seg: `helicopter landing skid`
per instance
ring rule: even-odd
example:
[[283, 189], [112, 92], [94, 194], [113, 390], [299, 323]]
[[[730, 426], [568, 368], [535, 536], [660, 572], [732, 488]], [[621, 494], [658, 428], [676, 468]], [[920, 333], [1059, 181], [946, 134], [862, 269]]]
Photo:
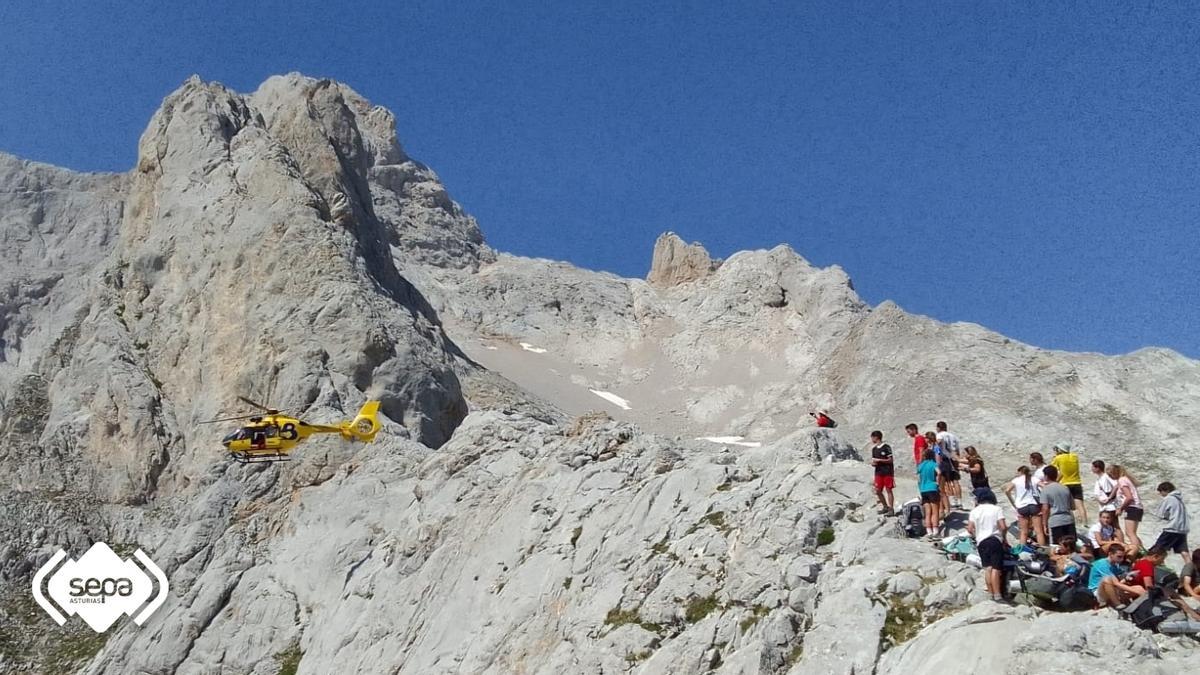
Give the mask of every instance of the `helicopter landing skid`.
[[290, 455], [281, 453], [263, 453], [235, 452], [230, 454], [234, 460], [241, 464], [267, 463], [291, 461]]

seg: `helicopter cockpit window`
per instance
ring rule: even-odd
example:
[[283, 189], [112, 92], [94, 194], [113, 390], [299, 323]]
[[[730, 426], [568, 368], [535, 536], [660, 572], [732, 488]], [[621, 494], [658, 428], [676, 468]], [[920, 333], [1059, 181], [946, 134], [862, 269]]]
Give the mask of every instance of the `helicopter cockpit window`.
[[244, 428], [233, 431], [224, 438], [222, 442], [230, 442], [246, 438], [246, 433]]
[[279, 428], [274, 425], [269, 425], [266, 430], [266, 434], [268, 438], [275, 438], [278, 434]]

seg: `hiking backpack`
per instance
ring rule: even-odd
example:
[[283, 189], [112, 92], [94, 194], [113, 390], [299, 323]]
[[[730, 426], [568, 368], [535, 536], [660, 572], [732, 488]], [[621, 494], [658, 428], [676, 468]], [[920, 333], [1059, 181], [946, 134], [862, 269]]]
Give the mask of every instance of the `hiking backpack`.
[[906, 535], [910, 538], [917, 538], [923, 536], [927, 533], [924, 524], [924, 515], [921, 503], [915, 499], [906, 503], [902, 507], [902, 526]]
[[1178, 608], [1167, 599], [1162, 589], [1154, 586], [1124, 609], [1124, 613], [1128, 619], [1141, 629], [1154, 630], [1169, 617], [1179, 612]]

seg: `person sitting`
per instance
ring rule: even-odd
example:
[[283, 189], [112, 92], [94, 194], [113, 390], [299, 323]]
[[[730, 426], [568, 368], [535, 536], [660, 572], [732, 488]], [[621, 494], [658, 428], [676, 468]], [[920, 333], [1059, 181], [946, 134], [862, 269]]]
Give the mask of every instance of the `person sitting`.
[[1130, 575], [1130, 583], [1139, 586], [1147, 590], [1154, 586], [1155, 568], [1161, 566], [1165, 560], [1167, 550], [1153, 545], [1146, 554], [1133, 563]]
[[1062, 536], [1051, 549], [1050, 558], [1057, 575], [1065, 574], [1065, 570], [1077, 554], [1074, 537], [1068, 536]]
[[1116, 523], [1115, 511], [1101, 511], [1099, 515], [1099, 522], [1093, 525], [1088, 532], [1088, 538], [1095, 547], [1100, 550], [1107, 550], [1110, 545], [1117, 544], [1127, 548], [1127, 553], [1131, 554], [1126, 543], [1125, 537]]
[[1059, 560], [1055, 562], [1055, 572], [1057, 576], [1072, 575], [1077, 573], [1086, 565], [1090, 565], [1094, 562], [1096, 554], [1093, 546], [1085, 541], [1078, 544], [1078, 551], [1071, 555], [1062, 555]]
[[809, 413], [816, 421], [817, 426], [823, 428], [835, 428], [837, 424], [825, 411], [821, 410], [822, 411], [812, 412]]
[[1114, 545], [1109, 547], [1106, 557], [1095, 561], [1092, 566], [1088, 582], [1088, 589], [1096, 598], [1098, 605], [1102, 607], [1106, 605], [1119, 609], [1123, 607], [1131, 600], [1145, 593], [1144, 587], [1131, 585], [1124, 580], [1130, 569], [1125, 560], [1126, 552], [1124, 546]]
[[1180, 574], [1181, 584], [1181, 590], [1184, 597], [1200, 601], [1200, 547], [1191, 553], [1190, 560], [1183, 568]]

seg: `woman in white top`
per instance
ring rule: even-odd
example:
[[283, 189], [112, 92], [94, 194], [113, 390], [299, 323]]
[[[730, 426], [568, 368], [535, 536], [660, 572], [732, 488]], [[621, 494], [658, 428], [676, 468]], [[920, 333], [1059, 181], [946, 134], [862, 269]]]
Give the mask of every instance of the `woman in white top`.
[[1092, 463], [1092, 471], [1096, 478], [1096, 482], [1093, 491], [1100, 511], [1116, 511], [1117, 507], [1116, 488], [1116, 481], [1109, 477], [1106, 472], [1105, 461], [1095, 459]]
[[1042, 526], [1041, 507], [1039, 503], [1039, 485], [1033, 478], [1031, 469], [1026, 466], [1022, 466], [1017, 469], [1017, 476], [1004, 486], [1004, 492], [1009, 501], [1017, 511], [1019, 528], [1019, 542], [1023, 547], [1028, 541], [1031, 526], [1039, 545], [1046, 545], [1046, 535]]
[[1124, 529], [1129, 547], [1134, 551], [1140, 551], [1143, 545], [1137, 534], [1138, 526], [1143, 516], [1143, 506], [1138, 493], [1136, 481], [1121, 465], [1113, 465], [1107, 468], [1107, 475], [1116, 482], [1117, 503], [1116, 516], [1125, 516]]

